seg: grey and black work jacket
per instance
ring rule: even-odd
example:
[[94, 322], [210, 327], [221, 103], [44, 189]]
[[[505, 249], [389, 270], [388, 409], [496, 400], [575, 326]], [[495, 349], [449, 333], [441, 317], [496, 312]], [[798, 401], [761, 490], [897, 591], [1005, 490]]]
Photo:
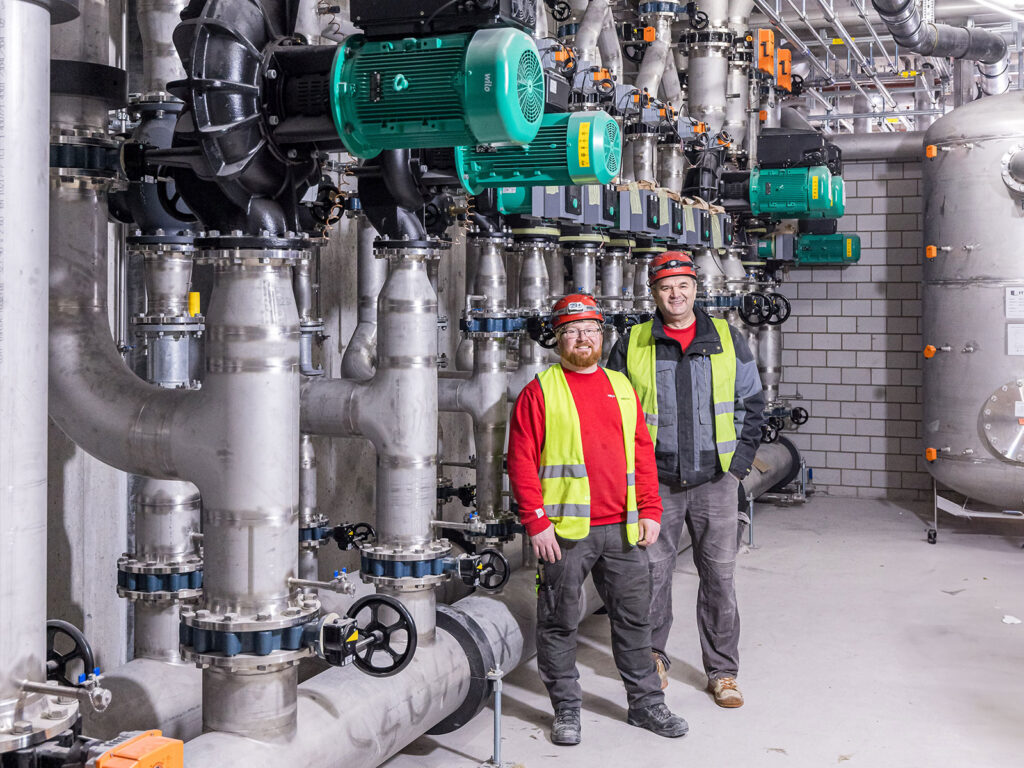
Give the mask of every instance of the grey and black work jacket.
[[[689, 488], [720, 475], [721, 469], [715, 439], [710, 355], [722, 352], [722, 343], [710, 317], [703, 310], [695, 308], [697, 326], [693, 341], [684, 353], [677, 341], [666, 335], [660, 313], [655, 314], [652, 331], [656, 346], [657, 375], [658, 428], [655, 450], [659, 479]], [[741, 479], [748, 475], [761, 438], [764, 398], [756, 363], [743, 336], [734, 328], [730, 328], [736, 355], [735, 416], [737, 444], [729, 471]], [[629, 334], [628, 330], [612, 350], [607, 367], [627, 373], [626, 363]]]

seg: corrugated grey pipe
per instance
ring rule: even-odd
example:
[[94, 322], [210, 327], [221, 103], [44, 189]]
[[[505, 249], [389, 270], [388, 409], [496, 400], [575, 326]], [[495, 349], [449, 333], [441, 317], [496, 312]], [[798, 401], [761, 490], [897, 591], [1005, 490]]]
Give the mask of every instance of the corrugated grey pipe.
[[[5, 53], [0, 62], [0, 86], [4, 95], [0, 108], [0, 154], [4, 184], [0, 188], [0, 472], [0, 719], [9, 725], [14, 719], [22, 680], [45, 681], [47, 556], [47, 316], [48, 137], [50, 84], [50, 14], [44, 6], [20, 0], [0, 6], [0, 45]], [[48, 707], [46, 697], [31, 694], [25, 712], [16, 715], [43, 729], [39, 719]], [[6, 732], [0, 735], [0, 750], [19, 746], [20, 737]]]
[[1003, 93], [1009, 87], [1008, 66], [1008, 46], [1000, 34], [987, 30], [930, 23], [923, 20], [914, 0], [872, 0], [872, 5], [888, 28], [897, 44], [911, 51], [925, 56], [948, 57], [976, 61], [981, 75], [981, 88], [986, 95]]
[[611, 8], [607, 8], [598, 40], [598, 46], [603, 67], [607, 69], [614, 78], [617, 83], [621, 83], [623, 74], [623, 61], [618, 32]]
[[[389, 253], [390, 271], [378, 300], [378, 365], [373, 379], [364, 383], [345, 379], [305, 379], [301, 386], [302, 432], [328, 436], [362, 436], [372, 441], [377, 453], [376, 497], [377, 543], [398, 549], [427, 545], [433, 538], [431, 524], [436, 508], [437, 420], [437, 299], [428, 277], [425, 253], [414, 248]], [[435, 594], [431, 589], [396, 594], [409, 608], [426, 647], [434, 633]]]
[[387, 259], [376, 259], [374, 252], [374, 242], [378, 233], [364, 216], [358, 218], [357, 263], [358, 323], [342, 358], [341, 371], [343, 377], [363, 382], [372, 378], [376, 370], [377, 316], [378, 296], [387, 277]]
[[608, 0], [591, 0], [584, 13], [575, 35], [574, 44], [581, 61], [597, 66], [601, 65], [601, 54], [598, 47], [598, 40], [603, 28], [609, 7]]

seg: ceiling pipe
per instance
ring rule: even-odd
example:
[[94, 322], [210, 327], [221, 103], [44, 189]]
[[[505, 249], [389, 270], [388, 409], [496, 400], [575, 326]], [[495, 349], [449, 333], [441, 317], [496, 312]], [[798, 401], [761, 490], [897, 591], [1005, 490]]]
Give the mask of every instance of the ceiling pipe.
[[1003, 93], [1009, 87], [1008, 66], [1008, 46], [1001, 35], [984, 29], [960, 27], [924, 22], [914, 0], [872, 0], [872, 4], [887, 27], [898, 45], [925, 56], [949, 57], [977, 62], [981, 78], [981, 90], [988, 95]]

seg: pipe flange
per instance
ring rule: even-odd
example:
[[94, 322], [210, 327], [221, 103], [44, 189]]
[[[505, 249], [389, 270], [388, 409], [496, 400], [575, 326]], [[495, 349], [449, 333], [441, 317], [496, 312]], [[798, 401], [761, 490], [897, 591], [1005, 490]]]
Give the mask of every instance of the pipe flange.
[[415, 592], [433, 589], [449, 580], [451, 574], [445, 573], [414, 577], [410, 576], [400, 577], [383, 576], [368, 573], [364, 571], [360, 573], [361, 581], [368, 584], [372, 584], [378, 587], [385, 587], [396, 591], [407, 592]]
[[11, 699], [0, 706], [0, 754], [26, 748], [51, 739], [69, 730], [79, 718], [79, 706], [77, 701], [66, 703], [63, 697], [23, 692], [21, 696]]
[[257, 613], [242, 616], [236, 613], [215, 614], [205, 608], [190, 608], [181, 612], [182, 625], [194, 629], [233, 633], [269, 632], [301, 626], [319, 615], [320, 607], [319, 599], [306, 595], [298, 605], [292, 605], [277, 614], [268, 613]]
[[144, 234], [139, 230], [125, 240], [127, 246], [130, 253], [147, 254], [157, 254], [172, 253], [193, 254], [196, 250], [194, 244], [194, 235], [186, 231], [174, 234], [166, 234], [159, 229], [153, 234]]
[[393, 562], [411, 562], [430, 561], [447, 556], [451, 551], [451, 543], [446, 539], [435, 539], [424, 545], [416, 545], [408, 547], [393, 547], [381, 544], [372, 544], [364, 543], [360, 545], [361, 556], [366, 559]]
[[158, 603], [177, 603], [196, 602], [203, 596], [203, 589], [181, 589], [174, 591], [141, 591], [128, 589], [119, 585], [116, 589], [118, 596], [131, 602]]
[[136, 335], [146, 337], [181, 336], [191, 335], [200, 336], [205, 332], [205, 325], [202, 316], [179, 319], [155, 316], [136, 318], [132, 322]]
[[510, 230], [513, 237], [514, 247], [524, 246], [527, 247], [553, 247], [560, 235], [560, 231], [557, 227], [536, 226], [530, 227], [514, 228]]
[[1002, 180], [1010, 190], [1018, 194], [1024, 194], [1024, 144], [1015, 144], [1001, 157], [1000, 162]]
[[[297, 665], [302, 659], [311, 655], [310, 648], [302, 647], [290, 650], [274, 650], [266, 654], [240, 653], [229, 655], [222, 652], [201, 652], [190, 646], [181, 643], [179, 650], [181, 658], [201, 668], [213, 667], [233, 672], [260, 672], [271, 673]], [[303, 632], [299, 631], [300, 641]]]
[[136, 575], [158, 575], [185, 574], [202, 571], [203, 564], [202, 559], [196, 556], [189, 556], [181, 560], [166, 562], [161, 562], [149, 560], [140, 560], [126, 555], [117, 560], [117, 570]]
[[197, 238], [195, 242], [198, 249], [195, 258], [196, 264], [228, 264], [246, 266], [292, 266], [297, 262], [309, 257], [309, 251], [304, 249], [276, 248], [277, 247], [255, 248], [250, 246], [234, 248], [206, 248], [209, 239], [201, 240]]
[[437, 261], [448, 251], [449, 247], [437, 247], [433, 246], [423, 247], [416, 245], [396, 245], [396, 241], [387, 241], [388, 245], [383, 245], [381, 241], [376, 241], [374, 248], [375, 258], [392, 260], [413, 259], [428, 261]]
[[325, 323], [323, 318], [316, 318], [316, 319], [305, 321], [299, 321], [300, 332], [304, 334], [308, 334], [323, 333], [325, 329]]

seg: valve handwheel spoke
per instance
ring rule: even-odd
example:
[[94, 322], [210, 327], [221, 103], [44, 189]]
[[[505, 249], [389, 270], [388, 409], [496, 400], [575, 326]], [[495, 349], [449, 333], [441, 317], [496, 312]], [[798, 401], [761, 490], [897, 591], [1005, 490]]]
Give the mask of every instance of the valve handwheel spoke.
[[[357, 601], [351, 606], [346, 615], [356, 621], [356, 628], [361, 639], [370, 639], [366, 646], [356, 652], [354, 663], [361, 671], [372, 676], [384, 677], [396, 674], [411, 662], [417, 646], [417, 639], [415, 623], [407, 608], [400, 601], [385, 595], [368, 595]], [[398, 619], [394, 623], [387, 625], [380, 621], [379, 615], [382, 608], [387, 608], [398, 614]], [[393, 635], [400, 632], [404, 633], [405, 647], [400, 650], [395, 647]], [[379, 650], [390, 656], [391, 663], [379, 664], [373, 659]], [[359, 614], [369, 611], [368, 621], [360, 623]]]
[[[72, 624], [59, 620], [48, 620], [47, 625], [47, 679], [66, 686], [76, 686], [78, 681], [71, 681], [68, 673], [70, 664], [75, 661], [81, 661], [85, 675], [91, 674], [95, 666], [94, 656], [90, 645], [82, 632]], [[57, 650], [56, 646], [58, 638], [69, 638], [73, 644], [70, 650], [63, 653]]]

